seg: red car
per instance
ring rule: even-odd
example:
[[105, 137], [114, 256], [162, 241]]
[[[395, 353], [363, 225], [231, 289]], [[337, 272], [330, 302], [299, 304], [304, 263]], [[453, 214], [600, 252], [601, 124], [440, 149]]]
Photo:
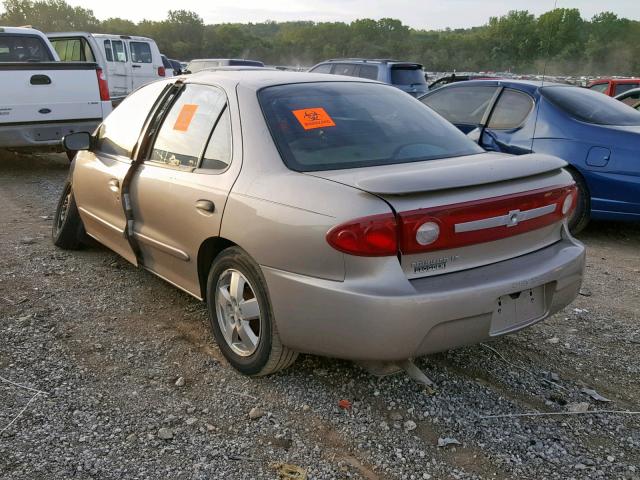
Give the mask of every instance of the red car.
[[603, 78], [592, 82], [587, 86], [587, 88], [600, 92], [612, 97], [620, 94], [632, 89], [640, 87], [640, 78], [612, 79]]

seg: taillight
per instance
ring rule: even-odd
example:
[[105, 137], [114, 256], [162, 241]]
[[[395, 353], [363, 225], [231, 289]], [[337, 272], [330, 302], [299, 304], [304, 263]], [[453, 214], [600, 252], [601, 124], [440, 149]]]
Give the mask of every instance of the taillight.
[[530, 191], [461, 203], [403, 212], [395, 216], [391, 213], [360, 218], [333, 227], [327, 234], [326, 239], [331, 246], [344, 253], [361, 256], [389, 256], [455, 248], [498, 240], [545, 227], [568, 217], [575, 208], [577, 199], [577, 189], [575, 185], [570, 185]]
[[109, 101], [110, 99], [108, 84], [103, 71], [101, 68], [97, 68], [96, 71], [99, 88], [100, 97], [101, 101]]
[[387, 256], [396, 255], [398, 251], [398, 240], [397, 236], [398, 230], [395, 216], [390, 213], [360, 218], [334, 227], [327, 233], [326, 238], [329, 244], [336, 249], [347, 254], [362, 256]]
[[160, 68], [159, 66], [157, 72], [160, 77], [165, 77], [166, 74], [165, 67], [161, 66]]
[[406, 254], [454, 248], [498, 240], [541, 228], [560, 221], [574, 209], [577, 194], [575, 185], [535, 190], [486, 199], [399, 213], [400, 243], [400, 252]]

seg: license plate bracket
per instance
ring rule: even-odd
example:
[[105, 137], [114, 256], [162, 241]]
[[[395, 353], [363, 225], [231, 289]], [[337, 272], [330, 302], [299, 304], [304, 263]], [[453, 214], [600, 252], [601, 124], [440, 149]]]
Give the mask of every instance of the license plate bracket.
[[491, 322], [490, 335], [499, 335], [517, 329], [534, 322], [544, 316], [546, 311], [545, 290], [544, 286], [540, 286], [503, 296], [497, 298]]

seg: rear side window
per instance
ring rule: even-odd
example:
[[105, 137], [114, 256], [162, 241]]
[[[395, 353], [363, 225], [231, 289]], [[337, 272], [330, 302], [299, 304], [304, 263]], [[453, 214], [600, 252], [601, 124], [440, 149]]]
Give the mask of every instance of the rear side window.
[[291, 169], [297, 171], [315, 171], [403, 163], [474, 154], [484, 152], [479, 146], [470, 140], [455, 127], [402, 91], [391, 86], [360, 82], [323, 82], [284, 85], [265, 88], [258, 94], [264, 117], [285, 164]]
[[588, 123], [603, 125], [628, 126], [640, 126], [640, 113], [629, 108], [622, 102], [589, 89], [584, 89], [577, 87], [568, 87], [554, 86], [552, 87], [545, 87], [540, 90], [543, 96], [559, 108], [575, 119]]
[[358, 77], [374, 80], [378, 80], [378, 67], [374, 65], [360, 65]]
[[350, 76], [356, 76], [356, 71], [357, 65], [351, 64], [334, 64], [333, 74], [339, 75]]
[[590, 86], [589, 89], [590, 89], [597, 92], [603, 93], [607, 90], [608, 86], [608, 83], [601, 83]]
[[488, 125], [489, 128], [498, 129], [514, 129], [521, 126], [525, 121], [534, 106], [534, 101], [530, 96], [524, 93], [509, 89], [505, 89], [501, 94], [491, 115]]
[[129, 44], [131, 54], [131, 58], [132, 62], [137, 63], [152, 63], [152, 55], [151, 51], [150, 44], [146, 42], [138, 42], [130, 41]]
[[231, 127], [231, 120], [227, 106], [222, 113], [209, 140], [201, 163], [200, 168], [214, 170], [225, 170], [231, 161], [232, 146]]
[[166, 85], [166, 82], [155, 82], [147, 85], [132, 93], [119, 105], [113, 111], [100, 126], [98, 130], [96, 150], [108, 154], [130, 157], [140, 134], [145, 121], [155, 102]]
[[110, 40], [104, 40], [104, 45], [106, 61], [113, 62], [113, 52]]
[[637, 83], [626, 83], [624, 84], [618, 84], [616, 85], [614, 95], [619, 95], [635, 88], [638, 88], [639, 84]]
[[43, 40], [37, 36], [33, 35], [22, 35], [0, 34], [0, 62], [17, 62], [40, 61], [53, 61], [53, 57]]
[[331, 71], [333, 65], [331, 64], [322, 64], [309, 71], [315, 73], [324, 73], [328, 74], [332, 72]]
[[634, 105], [640, 101], [640, 89], [638, 89], [633, 92], [627, 93], [627, 94], [621, 101], [629, 105]]
[[420, 68], [416, 66], [409, 67], [391, 67], [391, 84], [396, 85], [409, 86], [426, 85], [426, 81], [424, 71]]
[[125, 47], [124, 42], [120, 40], [114, 40], [111, 42], [112, 44], [114, 60], [117, 62], [127, 62], [127, 53]]
[[53, 38], [51, 41], [61, 61], [80, 61], [95, 62], [95, 58], [91, 49], [87, 41], [83, 38]]
[[226, 97], [223, 91], [217, 87], [189, 84], [183, 90], [171, 107], [158, 133], [148, 160], [153, 162], [175, 167], [184, 167], [193, 168], [197, 167], [213, 128], [226, 102]]
[[474, 87], [451, 87], [444, 89], [438, 90], [433, 94], [421, 99], [423, 103], [432, 108], [446, 119], [455, 124], [459, 124], [480, 125], [488, 108], [491, 104], [493, 98], [498, 88], [494, 86], [476, 86]]

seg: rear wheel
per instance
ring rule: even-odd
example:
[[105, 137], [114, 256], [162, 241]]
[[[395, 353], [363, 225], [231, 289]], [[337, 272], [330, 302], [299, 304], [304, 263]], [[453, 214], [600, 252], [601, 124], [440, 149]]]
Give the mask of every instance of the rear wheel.
[[66, 182], [55, 212], [52, 229], [52, 235], [53, 243], [57, 246], [64, 249], [79, 249], [86, 239], [85, 230], [77, 208], [73, 194], [72, 186], [70, 182]]
[[207, 303], [211, 327], [219, 348], [232, 366], [245, 375], [256, 376], [268, 375], [291, 365], [297, 357], [297, 353], [282, 345], [279, 337], [266, 287], [266, 283], [257, 264], [240, 247], [232, 247], [225, 250], [216, 257], [210, 270], [207, 283]]
[[569, 170], [576, 184], [578, 191], [578, 197], [576, 207], [572, 214], [569, 218], [568, 223], [569, 229], [572, 234], [577, 234], [583, 230], [586, 227], [590, 220], [590, 194], [582, 176], [577, 172], [573, 170]]

